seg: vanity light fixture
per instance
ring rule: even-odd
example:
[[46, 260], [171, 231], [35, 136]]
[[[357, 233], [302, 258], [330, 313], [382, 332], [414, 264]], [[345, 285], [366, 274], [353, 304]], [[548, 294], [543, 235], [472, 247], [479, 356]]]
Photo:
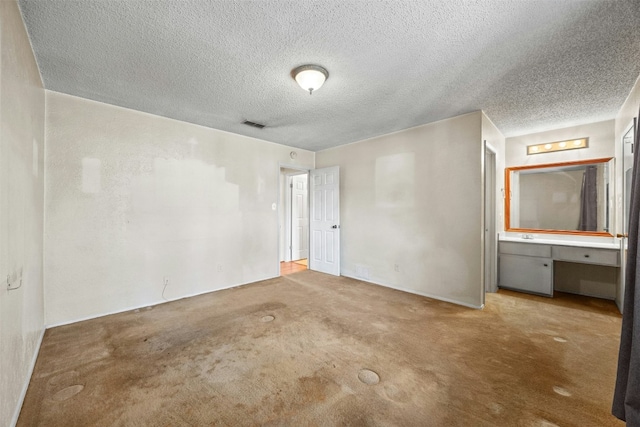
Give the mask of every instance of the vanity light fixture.
[[577, 149], [584, 148], [588, 148], [588, 142], [589, 138], [585, 138], [573, 139], [572, 140], [560, 141], [549, 143], [531, 145], [527, 146], [527, 155], [537, 154], [560, 151]]
[[324, 68], [318, 65], [306, 64], [293, 69], [291, 73], [293, 77], [300, 86], [303, 89], [311, 94], [322, 86], [328, 77], [329, 75], [328, 71]]

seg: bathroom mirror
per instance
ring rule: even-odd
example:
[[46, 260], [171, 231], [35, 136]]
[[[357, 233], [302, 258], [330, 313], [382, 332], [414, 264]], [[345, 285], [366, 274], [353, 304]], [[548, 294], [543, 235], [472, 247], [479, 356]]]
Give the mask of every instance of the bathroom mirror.
[[511, 232], [567, 234], [598, 236], [611, 236], [613, 196], [613, 158], [598, 159], [550, 164], [505, 168], [505, 229]]

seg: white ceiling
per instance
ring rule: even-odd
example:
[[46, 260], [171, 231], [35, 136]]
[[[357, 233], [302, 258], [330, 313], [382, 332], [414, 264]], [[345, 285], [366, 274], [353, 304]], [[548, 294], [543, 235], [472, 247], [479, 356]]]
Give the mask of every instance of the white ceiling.
[[[326, 0], [322, 1], [86, 0], [18, 0], [46, 88], [65, 93], [310, 150], [320, 150], [482, 109], [507, 137], [614, 118], [640, 72], [640, 0], [422, 0], [370, 1]], [[294, 67], [307, 63], [321, 64], [331, 73], [325, 85], [311, 96], [299, 88], [289, 73]], [[240, 124], [245, 119], [267, 125], [261, 130]]]

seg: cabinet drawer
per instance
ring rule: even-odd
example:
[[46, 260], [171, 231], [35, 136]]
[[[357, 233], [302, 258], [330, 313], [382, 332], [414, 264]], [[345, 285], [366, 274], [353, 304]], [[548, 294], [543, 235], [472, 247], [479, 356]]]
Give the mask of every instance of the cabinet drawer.
[[603, 265], [614, 266], [619, 266], [620, 263], [619, 258], [620, 257], [619, 250], [610, 249], [583, 248], [581, 247], [555, 246], [553, 248], [553, 260]]
[[499, 255], [499, 287], [549, 296], [552, 296], [553, 260], [548, 258], [503, 254]]
[[501, 241], [499, 244], [499, 253], [504, 254], [520, 255], [527, 256], [544, 257], [548, 258], [551, 257], [551, 245], [528, 243], [507, 242]]

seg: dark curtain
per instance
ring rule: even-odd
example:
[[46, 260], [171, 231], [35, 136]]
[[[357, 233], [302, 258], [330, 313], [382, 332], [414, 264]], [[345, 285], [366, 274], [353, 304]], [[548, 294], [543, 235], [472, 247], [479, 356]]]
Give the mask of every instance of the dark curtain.
[[[638, 266], [640, 262], [638, 237], [640, 229], [640, 158], [637, 147], [634, 154], [634, 164], [631, 188], [631, 197], [628, 234], [628, 243], [622, 327], [617, 376], [612, 411], [613, 415], [627, 422], [627, 426], [640, 426], [640, 292], [636, 292], [636, 287], [640, 285], [640, 270]], [[640, 147], [640, 136], [637, 128], [634, 137], [634, 146]]]
[[593, 165], [587, 166], [583, 177], [581, 193], [580, 216], [578, 230], [585, 231], [597, 231], [597, 166]]

